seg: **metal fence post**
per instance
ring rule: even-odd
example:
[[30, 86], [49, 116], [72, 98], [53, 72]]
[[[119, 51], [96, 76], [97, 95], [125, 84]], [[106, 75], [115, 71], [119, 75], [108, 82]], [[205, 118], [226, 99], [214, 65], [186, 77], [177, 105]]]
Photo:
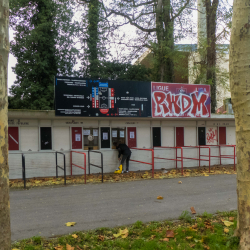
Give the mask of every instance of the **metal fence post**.
[[23, 153], [22, 156], [22, 171], [24, 184], [24, 188], [26, 188], [26, 176], [25, 161], [25, 157]]
[[65, 158], [65, 154], [63, 154], [64, 162], [64, 185], [66, 185], [66, 171]]
[[90, 150], [88, 150], [88, 162], [89, 174], [90, 176]]
[[55, 153], [56, 161], [56, 178], [58, 178], [58, 170], [57, 157], [57, 152]]

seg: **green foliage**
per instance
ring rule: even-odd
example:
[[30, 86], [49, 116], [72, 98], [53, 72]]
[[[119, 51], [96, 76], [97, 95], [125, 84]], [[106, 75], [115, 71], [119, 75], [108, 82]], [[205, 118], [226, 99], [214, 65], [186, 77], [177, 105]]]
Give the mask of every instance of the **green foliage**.
[[11, 97], [10, 99], [9, 108], [20, 109], [53, 109], [54, 89], [54, 76], [58, 74], [65, 75], [70, 75], [74, 74], [73, 68], [76, 61], [76, 56], [78, 52], [72, 45], [76, 25], [72, 21], [73, 11], [69, 6], [70, 2], [62, 0], [61, 1], [45, 0], [41, 1], [37, 0], [28, 1], [26, 0], [10, 0], [10, 25], [15, 32], [14, 40], [10, 45], [11, 52], [17, 59], [17, 63], [13, 70], [17, 74], [17, 79], [14, 84], [10, 89]]
[[[235, 224], [228, 228], [230, 232], [226, 233], [224, 231], [225, 226], [222, 221], [226, 219], [222, 214], [219, 214], [210, 218], [198, 217], [188, 224], [184, 221], [178, 222], [171, 222], [167, 221], [161, 222], [152, 222], [143, 224], [142, 222], [138, 221], [132, 225], [126, 227], [129, 232], [125, 238], [118, 237], [114, 237], [114, 234], [126, 228], [123, 226], [120, 228], [100, 228], [100, 229], [83, 232], [82, 231], [73, 233], [77, 235], [76, 239], [70, 235], [61, 236], [61, 237], [53, 239], [42, 239], [40, 243], [34, 243], [33, 238], [24, 240], [20, 242], [15, 242], [12, 246], [12, 248], [17, 248], [21, 250], [46, 249], [51, 250], [59, 246], [65, 249], [67, 244], [73, 248], [78, 249], [94, 249], [98, 250], [103, 249], [128, 249], [132, 250], [147, 249], [149, 250], [154, 249], [163, 250], [167, 249], [196, 250], [206, 249], [221, 250], [237, 250], [239, 245], [239, 238], [233, 236], [236, 225], [236, 218], [235, 220]], [[172, 230], [174, 234], [174, 238], [169, 238], [166, 241], [166, 234], [167, 230]]]
[[100, 67], [100, 74], [101, 78], [105, 79], [116, 80], [129, 80], [146, 81], [150, 81], [151, 70], [142, 65], [133, 65], [129, 63], [121, 63], [117, 61], [111, 61], [113, 62], [107, 61], [102, 61]]

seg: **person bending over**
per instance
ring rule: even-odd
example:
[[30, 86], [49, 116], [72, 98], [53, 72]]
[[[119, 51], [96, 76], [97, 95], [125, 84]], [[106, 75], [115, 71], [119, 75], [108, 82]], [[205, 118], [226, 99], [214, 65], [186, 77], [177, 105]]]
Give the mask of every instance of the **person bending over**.
[[[124, 163], [126, 159], [126, 172], [124, 169], [123, 173], [124, 172], [128, 173], [129, 171], [129, 162], [131, 155], [131, 151], [127, 145], [125, 144], [121, 144], [118, 142], [114, 142], [113, 145], [115, 146], [118, 151], [118, 159], [121, 160], [121, 164], [123, 167], [123, 163]], [[121, 157], [122, 154], [122, 159]]]

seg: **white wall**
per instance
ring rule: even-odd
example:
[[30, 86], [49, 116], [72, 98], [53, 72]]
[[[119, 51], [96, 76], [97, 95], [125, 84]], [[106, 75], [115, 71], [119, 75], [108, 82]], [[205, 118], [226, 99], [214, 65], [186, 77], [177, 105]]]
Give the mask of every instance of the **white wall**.
[[38, 151], [39, 147], [39, 128], [37, 127], [19, 127], [20, 138], [19, 141], [20, 146], [20, 150], [25, 151], [31, 150], [34, 151]]

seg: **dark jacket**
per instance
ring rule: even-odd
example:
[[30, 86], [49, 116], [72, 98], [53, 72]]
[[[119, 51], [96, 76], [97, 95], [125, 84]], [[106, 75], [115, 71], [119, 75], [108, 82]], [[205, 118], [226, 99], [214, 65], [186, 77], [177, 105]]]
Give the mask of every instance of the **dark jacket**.
[[118, 157], [119, 159], [122, 153], [123, 156], [124, 155], [130, 155], [131, 154], [131, 150], [129, 148], [126, 144], [120, 144], [116, 147], [119, 152]]

